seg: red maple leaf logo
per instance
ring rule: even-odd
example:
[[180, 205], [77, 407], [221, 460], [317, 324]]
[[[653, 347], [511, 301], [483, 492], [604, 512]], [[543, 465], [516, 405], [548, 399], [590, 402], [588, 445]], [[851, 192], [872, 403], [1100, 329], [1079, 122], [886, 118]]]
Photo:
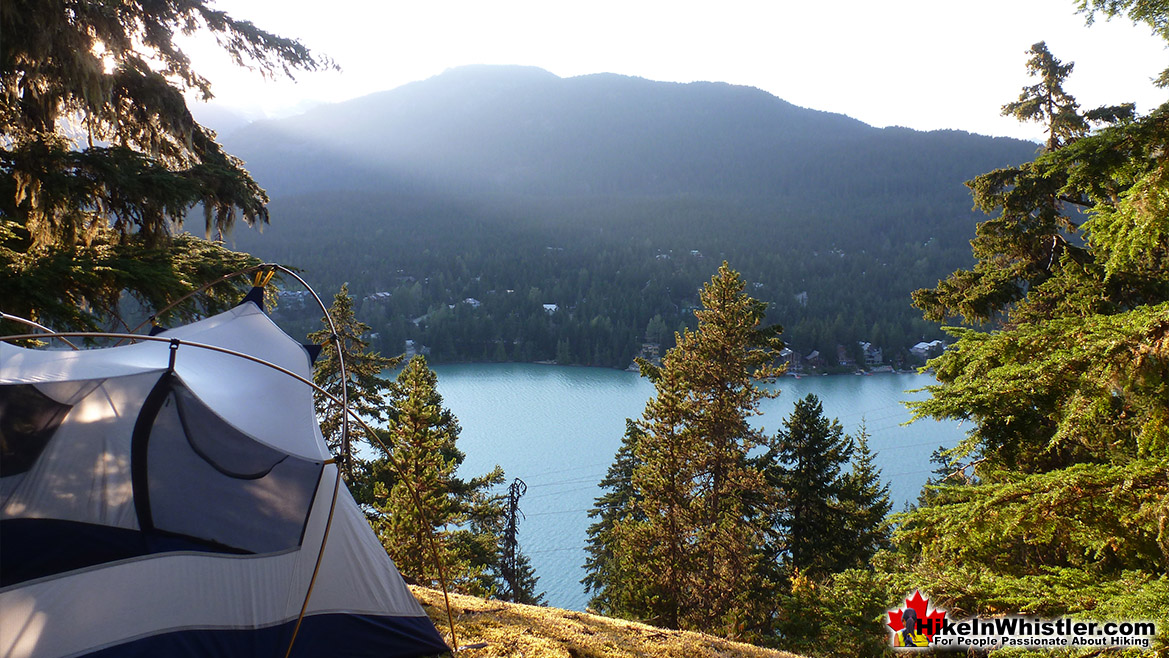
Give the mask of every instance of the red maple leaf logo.
[[[915, 591], [912, 597], [905, 600], [906, 608], [911, 608], [915, 611], [917, 618], [920, 622], [921, 633], [931, 642], [935, 634], [941, 629], [941, 625], [946, 616], [945, 611], [936, 609], [928, 612], [928, 599], [921, 596], [920, 591]], [[888, 611], [889, 622], [888, 626], [895, 632], [899, 632], [905, 628], [902, 620], [904, 608], [900, 608], [895, 611]]]

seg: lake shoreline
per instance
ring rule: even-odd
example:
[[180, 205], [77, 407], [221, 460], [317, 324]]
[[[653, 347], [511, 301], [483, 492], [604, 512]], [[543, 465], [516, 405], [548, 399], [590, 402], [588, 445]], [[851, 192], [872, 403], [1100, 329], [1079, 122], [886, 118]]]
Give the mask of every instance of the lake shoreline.
[[[631, 366], [624, 368], [609, 366], [577, 364], [561, 364], [553, 360], [527, 361], [477, 361], [473, 360], [459, 361], [432, 361], [428, 360], [428, 365], [433, 366], [510, 365], [524, 365], [551, 366], [565, 368], [592, 368], [611, 371], [624, 372], [638, 372], [637, 368]], [[786, 372], [779, 376], [797, 378], [831, 376], [849, 376], [898, 375], [933, 375], [932, 369], [924, 368], [920, 369], [911, 369], [870, 371], [866, 370], [844, 370], [833, 372]]]

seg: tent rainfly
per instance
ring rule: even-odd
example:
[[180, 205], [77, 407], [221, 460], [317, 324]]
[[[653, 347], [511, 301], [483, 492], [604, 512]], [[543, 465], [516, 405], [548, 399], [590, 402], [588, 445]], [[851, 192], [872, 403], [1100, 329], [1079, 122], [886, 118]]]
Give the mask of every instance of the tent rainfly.
[[320, 435], [309, 386], [269, 366], [198, 344], [242, 353], [308, 378], [312, 367], [305, 348], [282, 332], [252, 301], [232, 310], [164, 333], [172, 342], [145, 342], [83, 351], [27, 349], [0, 342], [0, 655], [7, 658], [156, 656], [204, 658], [211, 656], [425, 656], [449, 650], [395, 568], [344, 485]]

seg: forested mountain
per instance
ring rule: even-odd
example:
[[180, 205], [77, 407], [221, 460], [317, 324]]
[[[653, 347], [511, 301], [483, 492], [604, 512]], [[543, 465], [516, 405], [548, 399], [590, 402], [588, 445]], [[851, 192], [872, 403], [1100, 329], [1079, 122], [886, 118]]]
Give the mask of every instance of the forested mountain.
[[919, 340], [941, 337], [909, 304], [909, 294], [970, 263], [968, 243], [977, 220], [964, 181], [996, 167], [1028, 161], [1036, 144], [949, 131], [925, 133], [899, 128], [877, 129], [847, 117], [796, 107], [758, 89], [715, 83], [663, 83], [608, 74], [563, 79], [536, 68], [468, 67], [386, 92], [320, 108], [290, 119], [253, 124], [224, 139], [272, 196], [272, 224], [262, 236], [240, 232], [232, 237], [238, 248], [303, 269], [327, 291], [347, 281], [358, 298], [377, 292], [392, 293], [364, 304], [361, 316], [376, 329], [383, 351], [398, 354], [407, 338], [429, 346], [434, 360], [545, 360], [624, 367], [645, 341], [669, 343], [672, 331], [691, 317], [697, 290], [725, 258], [751, 282], [753, 296], [772, 302], [770, 320], [784, 324], [789, 345], [802, 353], [819, 350], [834, 363], [838, 344], [855, 353], [861, 339], [884, 348], [887, 361]]

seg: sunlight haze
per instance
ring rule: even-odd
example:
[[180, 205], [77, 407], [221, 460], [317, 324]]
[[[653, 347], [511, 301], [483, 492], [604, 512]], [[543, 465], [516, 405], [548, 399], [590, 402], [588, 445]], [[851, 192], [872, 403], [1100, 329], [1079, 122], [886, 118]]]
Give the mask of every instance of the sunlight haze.
[[716, 3], [680, 2], [555, 2], [511, 0], [496, 2], [444, 1], [418, 3], [339, 0], [326, 6], [305, 0], [230, 0], [216, 4], [237, 18], [251, 20], [264, 29], [295, 39], [336, 61], [343, 71], [299, 75], [297, 81], [264, 82], [259, 76], [236, 70], [207, 37], [188, 40], [186, 48], [198, 68], [212, 80], [217, 103], [255, 117], [288, 115], [318, 103], [342, 101], [437, 75], [449, 68], [471, 64], [535, 65], [562, 77], [608, 72], [664, 81], [715, 81], [758, 87], [796, 105], [845, 114], [875, 126], [901, 125], [921, 130], [955, 129], [991, 135], [1040, 139], [1040, 127], [1000, 116], [1000, 106], [1015, 99], [1028, 80], [1024, 67], [1029, 46], [1044, 39], [1056, 57], [1077, 64], [1066, 86], [1085, 108], [1132, 101], [1143, 114], [1166, 101], [1167, 93], [1151, 85], [1169, 53], [1145, 26], [1118, 19], [1087, 26], [1071, 0], [994, 0], [966, 3], [915, 0], [885, 3], [847, 1], [818, 3], [735, 1]]

